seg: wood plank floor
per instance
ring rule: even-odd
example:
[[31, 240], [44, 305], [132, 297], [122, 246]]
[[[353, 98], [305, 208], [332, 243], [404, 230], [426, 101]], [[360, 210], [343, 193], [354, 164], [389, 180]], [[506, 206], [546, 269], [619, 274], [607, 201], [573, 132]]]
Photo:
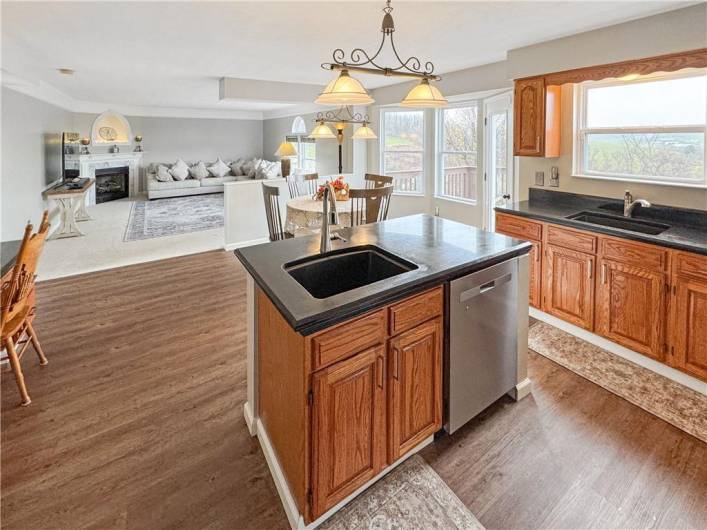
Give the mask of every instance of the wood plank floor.
[[[245, 276], [230, 252], [211, 252], [38, 284], [37, 328], [51, 364], [40, 368], [30, 353], [22, 360], [33, 404], [22, 409], [11, 374], [2, 374], [2, 527], [6, 529], [93, 528], [203, 528], [270, 529], [287, 528], [287, 522], [257, 442], [248, 436], [240, 411], [245, 397]], [[707, 528], [707, 445], [701, 442], [533, 352], [528, 363], [534, 394], [519, 403], [502, 399], [452, 437], [442, 437], [422, 454], [487, 528]]]

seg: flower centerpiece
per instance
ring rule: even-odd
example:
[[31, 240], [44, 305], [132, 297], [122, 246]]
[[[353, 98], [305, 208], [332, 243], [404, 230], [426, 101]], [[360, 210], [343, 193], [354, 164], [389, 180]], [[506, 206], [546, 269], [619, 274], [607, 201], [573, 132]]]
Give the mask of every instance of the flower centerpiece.
[[315, 196], [316, 200], [322, 200], [324, 192], [325, 187], [327, 184], [331, 184], [334, 190], [336, 201], [345, 201], [349, 199], [349, 184], [345, 182], [343, 176], [339, 176], [339, 177], [332, 181], [327, 181], [325, 185], [320, 185]]

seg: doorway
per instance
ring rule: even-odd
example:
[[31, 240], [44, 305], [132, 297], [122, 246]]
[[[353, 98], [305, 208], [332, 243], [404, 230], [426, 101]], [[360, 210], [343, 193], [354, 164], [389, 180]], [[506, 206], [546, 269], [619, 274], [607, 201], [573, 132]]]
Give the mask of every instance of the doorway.
[[483, 106], [484, 114], [484, 213], [484, 228], [489, 231], [495, 231], [495, 220], [494, 207], [502, 206], [514, 201], [518, 191], [512, 144], [513, 138], [513, 95], [510, 91], [486, 99]]

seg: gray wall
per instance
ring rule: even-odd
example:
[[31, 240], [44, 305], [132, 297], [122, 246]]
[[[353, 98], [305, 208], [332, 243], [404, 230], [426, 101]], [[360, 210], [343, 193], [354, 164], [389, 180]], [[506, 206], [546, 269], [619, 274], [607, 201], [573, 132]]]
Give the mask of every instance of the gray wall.
[[21, 238], [26, 223], [29, 219], [36, 227], [47, 204], [41, 196], [45, 187], [44, 134], [72, 130], [72, 114], [58, 107], [40, 101], [7, 88], [2, 87], [2, 141], [1, 145], [2, 171], [0, 177], [1, 239], [5, 241]]
[[[139, 134], [143, 135], [144, 164], [155, 162], [174, 162], [179, 156], [186, 161], [197, 161], [214, 162], [218, 156], [225, 159], [261, 157], [263, 153], [263, 129], [261, 120], [248, 120], [150, 117], [127, 116], [133, 135]], [[74, 114], [73, 131], [90, 138], [91, 127], [98, 114]], [[130, 146], [122, 146], [120, 150], [131, 150]], [[92, 152], [100, 152], [101, 148], [92, 148]], [[270, 160], [275, 160], [275, 156], [264, 156]]]
[[[291, 134], [293, 120], [297, 116], [290, 116], [279, 118], [267, 119], [263, 121], [263, 154], [266, 159], [275, 159], [273, 154], [286, 136]], [[329, 175], [338, 173], [338, 142], [334, 139], [321, 139], [316, 141], [316, 160], [317, 172], [321, 175]], [[348, 126], [344, 131], [343, 151], [342, 155], [343, 173], [352, 173], [352, 155], [353, 147], [351, 138], [352, 127]], [[316, 113], [301, 115], [305, 122], [308, 133], [315, 125], [314, 120]]]

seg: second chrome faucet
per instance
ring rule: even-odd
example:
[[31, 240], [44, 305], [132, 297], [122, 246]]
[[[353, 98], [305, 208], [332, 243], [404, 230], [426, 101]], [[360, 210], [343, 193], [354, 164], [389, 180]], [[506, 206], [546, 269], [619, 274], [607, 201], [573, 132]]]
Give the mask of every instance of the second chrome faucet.
[[632, 195], [629, 190], [625, 190], [624, 201], [624, 217], [632, 217], [633, 211], [635, 207], [639, 205], [645, 208], [651, 207], [651, 203], [649, 201], [642, 199], [633, 200]]

